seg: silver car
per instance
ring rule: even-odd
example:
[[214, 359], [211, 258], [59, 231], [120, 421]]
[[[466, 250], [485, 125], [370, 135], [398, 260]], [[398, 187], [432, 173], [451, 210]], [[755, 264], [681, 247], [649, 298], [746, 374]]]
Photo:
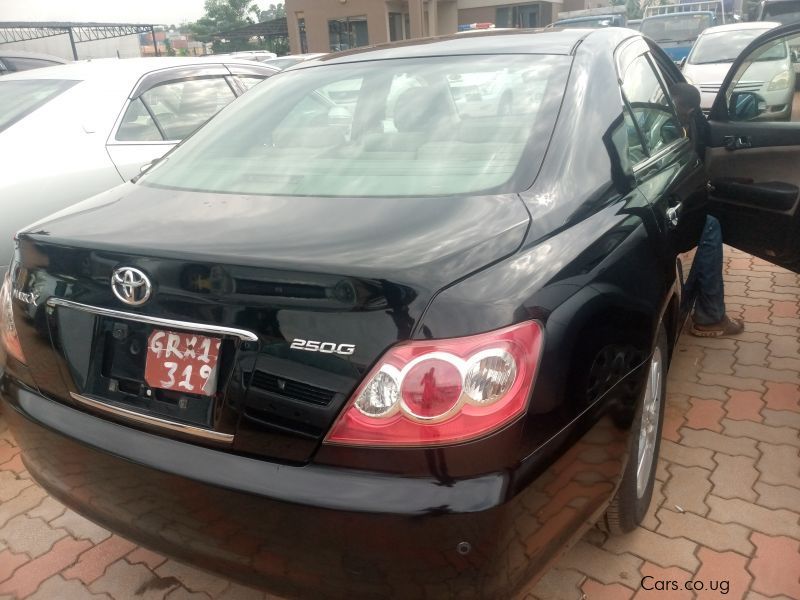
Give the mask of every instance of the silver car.
[[0, 79], [0, 163], [3, 175], [0, 183], [0, 278], [10, 262], [10, 240], [19, 229], [55, 211], [126, 181], [138, 174], [143, 166], [159, 158], [210, 119], [221, 109], [256, 83], [278, 71], [274, 68], [251, 61], [230, 58], [207, 57], [203, 58], [155, 58], [90, 60], [6, 75]]

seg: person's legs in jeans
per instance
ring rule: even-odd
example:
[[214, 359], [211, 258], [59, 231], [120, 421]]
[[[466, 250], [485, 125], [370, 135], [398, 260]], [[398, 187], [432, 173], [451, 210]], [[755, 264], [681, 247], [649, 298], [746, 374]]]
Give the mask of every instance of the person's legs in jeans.
[[686, 284], [686, 293], [696, 292], [696, 300], [694, 312], [694, 326], [691, 331], [696, 335], [727, 335], [740, 333], [744, 326], [739, 322], [726, 317], [724, 294], [724, 286], [722, 273], [723, 263], [722, 233], [719, 221], [708, 215], [698, 245], [691, 271]]

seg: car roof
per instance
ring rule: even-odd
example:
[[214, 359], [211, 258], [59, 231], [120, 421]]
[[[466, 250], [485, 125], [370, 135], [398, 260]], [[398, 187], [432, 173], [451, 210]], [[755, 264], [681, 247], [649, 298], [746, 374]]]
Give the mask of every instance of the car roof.
[[0, 58], [27, 58], [45, 60], [65, 64], [69, 62], [69, 61], [61, 57], [49, 54], [24, 51], [11, 48], [4, 48], [0, 47]]
[[526, 54], [571, 55], [585, 38], [592, 36], [603, 36], [609, 38], [610, 43], [616, 44], [639, 33], [629, 29], [608, 27], [600, 29], [581, 28], [517, 29], [500, 31], [488, 29], [466, 36], [455, 34], [446, 36], [416, 39], [372, 46], [334, 53], [295, 65], [292, 70], [311, 68], [324, 64], [334, 64], [387, 59], [408, 58], [430, 56], [446, 56], [500, 54]]
[[89, 80], [104, 78], [124, 79], [133, 77], [137, 78], [152, 71], [166, 68], [197, 65], [237, 64], [251, 66], [261, 64], [254, 61], [220, 56], [209, 55], [205, 57], [164, 57], [130, 58], [121, 59], [115, 58], [109, 58], [82, 60], [60, 65], [18, 72], [3, 76], [4, 81], [15, 79], [48, 79]]
[[751, 22], [743, 22], [716, 26], [707, 28], [701, 32], [701, 36], [714, 33], [744, 30], [768, 30], [772, 28], [780, 26], [781, 23], [765, 21], [753, 21]]
[[701, 14], [704, 15], [715, 16], [715, 13], [711, 11], [682, 11], [684, 12], [679, 12], [664, 14], [659, 14], [647, 16], [642, 19], [643, 20], [668, 19], [678, 17], [676, 16], [697, 15]]

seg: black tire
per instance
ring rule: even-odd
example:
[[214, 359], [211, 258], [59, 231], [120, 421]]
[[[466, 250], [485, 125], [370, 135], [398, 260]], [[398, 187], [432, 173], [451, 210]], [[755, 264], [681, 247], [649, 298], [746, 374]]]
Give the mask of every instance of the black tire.
[[642, 386], [642, 391], [638, 400], [631, 430], [633, 438], [630, 446], [628, 462], [619, 487], [604, 516], [603, 523], [608, 531], [616, 534], [629, 532], [637, 527], [645, 517], [651, 501], [660, 447], [666, 395], [666, 381], [668, 361], [668, 346], [666, 332], [662, 323], [659, 329], [656, 344], [647, 368], [647, 378], [651, 380], [655, 356], [660, 355], [661, 364], [659, 381], [657, 386], [658, 398], [652, 402], [657, 408], [657, 415], [654, 420], [655, 439], [653, 445], [652, 457], [648, 460], [646, 456], [643, 464], [649, 463], [648, 474], [640, 492], [637, 474], [639, 463], [639, 450], [641, 443], [640, 433], [644, 424], [644, 405], [650, 387], [647, 383]]

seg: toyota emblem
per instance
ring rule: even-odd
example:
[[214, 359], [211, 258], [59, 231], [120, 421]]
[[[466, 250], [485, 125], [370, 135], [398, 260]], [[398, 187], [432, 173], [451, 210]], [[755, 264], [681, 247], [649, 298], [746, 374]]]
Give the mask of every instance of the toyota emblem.
[[112, 290], [115, 295], [118, 299], [126, 304], [133, 306], [140, 306], [148, 301], [152, 292], [152, 285], [146, 274], [141, 270], [131, 267], [119, 267], [113, 272], [111, 284]]

